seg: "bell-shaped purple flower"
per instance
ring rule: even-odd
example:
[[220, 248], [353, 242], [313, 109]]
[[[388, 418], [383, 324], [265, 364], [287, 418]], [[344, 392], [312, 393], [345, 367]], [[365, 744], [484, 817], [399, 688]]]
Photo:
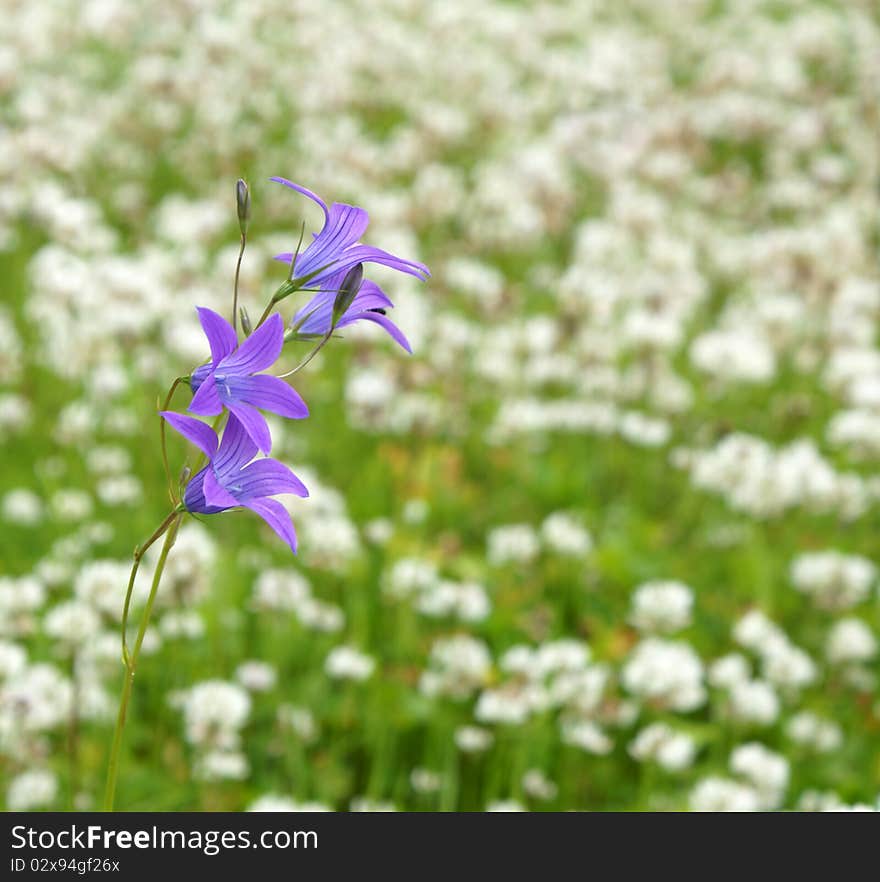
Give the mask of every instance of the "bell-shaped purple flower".
[[[398, 326], [387, 317], [386, 311], [393, 308], [393, 303], [374, 281], [364, 280], [354, 298], [336, 322], [335, 327], [342, 328], [360, 321], [370, 321], [383, 327], [394, 340], [408, 353], [412, 352], [410, 344]], [[323, 336], [330, 331], [338, 291], [346, 274], [339, 274], [327, 280], [323, 290], [319, 292], [303, 307], [295, 314], [291, 326], [299, 336]]]
[[[313, 240], [296, 258], [291, 270], [291, 279], [307, 279], [309, 285], [323, 288], [330, 277], [339, 274], [343, 277], [347, 271], [359, 263], [377, 263], [414, 276], [424, 281], [431, 275], [428, 268], [422, 263], [401, 258], [375, 247], [362, 244], [359, 240], [369, 225], [369, 215], [363, 208], [341, 203], [333, 203], [330, 207], [315, 193], [282, 177], [269, 178], [306, 196], [320, 206], [324, 214], [325, 222], [321, 231], [313, 235]], [[294, 253], [287, 252], [277, 255], [275, 259], [290, 264], [294, 259]]]
[[289, 418], [303, 418], [308, 416], [308, 408], [296, 391], [281, 378], [262, 373], [274, 364], [281, 352], [284, 340], [284, 323], [279, 314], [275, 313], [239, 345], [236, 333], [229, 322], [213, 310], [199, 307], [197, 311], [211, 350], [211, 362], [196, 369], [191, 376], [191, 385], [195, 394], [187, 410], [201, 416], [219, 415], [225, 406], [232, 413], [261, 452], [270, 453], [272, 443], [268, 425], [258, 408]]
[[161, 415], [175, 430], [198, 447], [209, 459], [208, 465], [195, 474], [187, 485], [184, 494], [184, 505], [190, 513], [214, 514], [240, 507], [248, 508], [258, 514], [296, 554], [297, 544], [296, 534], [289, 513], [281, 503], [271, 497], [277, 494], [289, 493], [302, 497], [309, 495], [305, 486], [287, 466], [271, 458], [253, 460], [258, 449], [240, 421], [231, 413], [221, 440], [208, 424], [188, 416], [164, 410]]

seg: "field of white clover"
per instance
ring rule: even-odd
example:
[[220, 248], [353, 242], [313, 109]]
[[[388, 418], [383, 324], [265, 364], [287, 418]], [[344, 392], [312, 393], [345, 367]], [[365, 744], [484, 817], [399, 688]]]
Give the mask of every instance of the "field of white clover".
[[[168, 512], [156, 410], [170, 380], [207, 357], [195, 305], [229, 314], [238, 235], [233, 184], [245, 177], [254, 206], [239, 295], [253, 315], [286, 276], [271, 255], [295, 248], [302, 224], [319, 229], [320, 210], [266, 179], [278, 174], [371, 212], [368, 242], [430, 266], [429, 282], [373, 267], [415, 352], [409, 357], [375, 325], [347, 326], [295, 379], [312, 416], [292, 423], [270, 416], [276, 454], [306, 482], [311, 498], [285, 497], [300, 536], [296, 557], [252, 514], [184, 519], [146, 636], [123, 748], [117, 807], [132, 810], [876, 810], [880, 791], [880, 596], [878, 592], [880, 485], [880, 7], [875, 0], [443, 0], [52, 1], [0, 0], [0, 799], [7, 809], [99, 808], [122, 675], [119, 628], [132, 551]], [[145, 602], [154, 548], [136, 585], [135, 606]], [[294, 365], [309, 347], [293, 342], [283, 357]], [[169, 450], [179, 463], [185, 444], [169, 432]], [[287, 319], [310, 294], [285, 301]]]

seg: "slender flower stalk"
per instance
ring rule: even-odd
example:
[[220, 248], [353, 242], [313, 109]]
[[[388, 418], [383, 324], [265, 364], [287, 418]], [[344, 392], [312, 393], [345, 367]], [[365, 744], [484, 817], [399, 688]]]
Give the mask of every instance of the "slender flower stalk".
[[133, 649], [126, 657], [122, 692], [108, 765], [108, 771], [103, 808], [107, 812], [113, 812], [114, 806], [122, 741], [138, 659], [149, 622], [153, 606], [167, 559], [176, 539], [182, 514], [175, 511], [174, 516], [165, 529], [165, 540], [154, 573], [149, 596], [141, 620]]
[[[249, 190], [243, 179], [236, 183], [236, 203], [241, 239], [233, 286], [232, 323], [209, 308], [197, 308], [211, 358], [187, 374], [175, 378], [159, 406], [161, 455], [173, 507], [153, 533], [135, 549], [122, 611], [121, 638], [124, 675], [115, 729], [109, 756], [104, 811], [114, 809], [123, 738], [139, 657], [167, 561], [185, 514], [213, 515], [239, 508], [254, 511], [296, 554], [297, 536], [287, 509], [274, 497], [280, 493], [308, 497], [308, 489], [286, 465], [267, 456], [273, 445], [264, 410], [292, 420], [309, 416], [305, 402], [284, 378], [304, 368], [331, 339], [336, 329], [365, 319], [381, 325], [409, 352], [405, 336], [384, 315], [393, 304], [375, 283], [363, 279], [363, 263], [380, 263], [425, 280], [428, 268], [357, 242], [368, 223], [368, 214], [361, 208], [335, 203], [329, 208], [316, 194], [284, 179], [274, 179], [316, 201], [324, 211], [325, 225], [303, 251], [304, 224], [295, 254], [285, 255], [290, 265], [288, 278], [276, 291], [256, 325], [251, 324], [246, 308], [238, 304], [240, 270], [246, 243], [251, 204]], [[143, 556], [161, 537], [165, 537], [132, 648], [128, 641], [128, 629], [135, 583]], [[192, 469], [185, 465], [176, 486], [172, 480], [167, 450], [166, 423], [201, 452]], [[270, 373], [289, 340], [317, 340], [317, 345], [296, 367], [280, 375]], [[282, 317], [273, 311], [278, 303], [300, 290], [315, 294], [308, 305], [297, 311], [288, 330]], [[188, 415], [169, 410], [179, 388], [188, 386], [192, 393]], [[237, 320], [240, 315], [245, 338], [239, 340]], [[211, 426], [197, 417], [214, 417]]]
[[249, 189], [244, 179], [239, 179], [236, 184], [236, 201], [240, 232], [240, 247], [237, 259], [234, 280], [233, 294], [232, 319], [233, 330], [236, 326], [238, 312], [238, 297], [240, 270], [247, 239], [247, 231], [250, 218], [250, 211], [251, 205]]

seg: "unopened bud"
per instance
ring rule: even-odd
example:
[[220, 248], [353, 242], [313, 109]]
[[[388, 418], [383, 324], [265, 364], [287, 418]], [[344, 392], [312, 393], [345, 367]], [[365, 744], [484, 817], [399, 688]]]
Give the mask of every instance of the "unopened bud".
[[191, 475], [191, 470], [188, 466], [184, 466], [181, 471], [179, 479], [179, 484], [183, 485], [188, 482]]
[[336, 296], [333, 307], [331, 327], [335, 327], [339, 321], [346, 313], [360, 289], [363, 279], [363, 265], [359, 262], [345, 276]]
[[246, 309], [242, 306], [239, 311], [242, 329], [248, 337], [253, 331], [252, 324]]
[[236, 186], [236, 196], [237, 214], [242, 235], [246, 233], [250, 217], [251, 205], [249, 189], [247, 183], [242, 179], [238, 179]]

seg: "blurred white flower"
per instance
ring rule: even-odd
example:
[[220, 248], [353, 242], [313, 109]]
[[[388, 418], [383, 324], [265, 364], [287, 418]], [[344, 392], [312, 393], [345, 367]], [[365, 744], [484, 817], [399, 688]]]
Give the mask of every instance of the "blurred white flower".
[[340, 646], [333, 649], [326, 658], [324, 668], [329, 677], [336, 679], [347, 679], [355, 681], [364, 681], [372, 675], [376, 666], [375, 660], [370, 656], [351, 646]]

